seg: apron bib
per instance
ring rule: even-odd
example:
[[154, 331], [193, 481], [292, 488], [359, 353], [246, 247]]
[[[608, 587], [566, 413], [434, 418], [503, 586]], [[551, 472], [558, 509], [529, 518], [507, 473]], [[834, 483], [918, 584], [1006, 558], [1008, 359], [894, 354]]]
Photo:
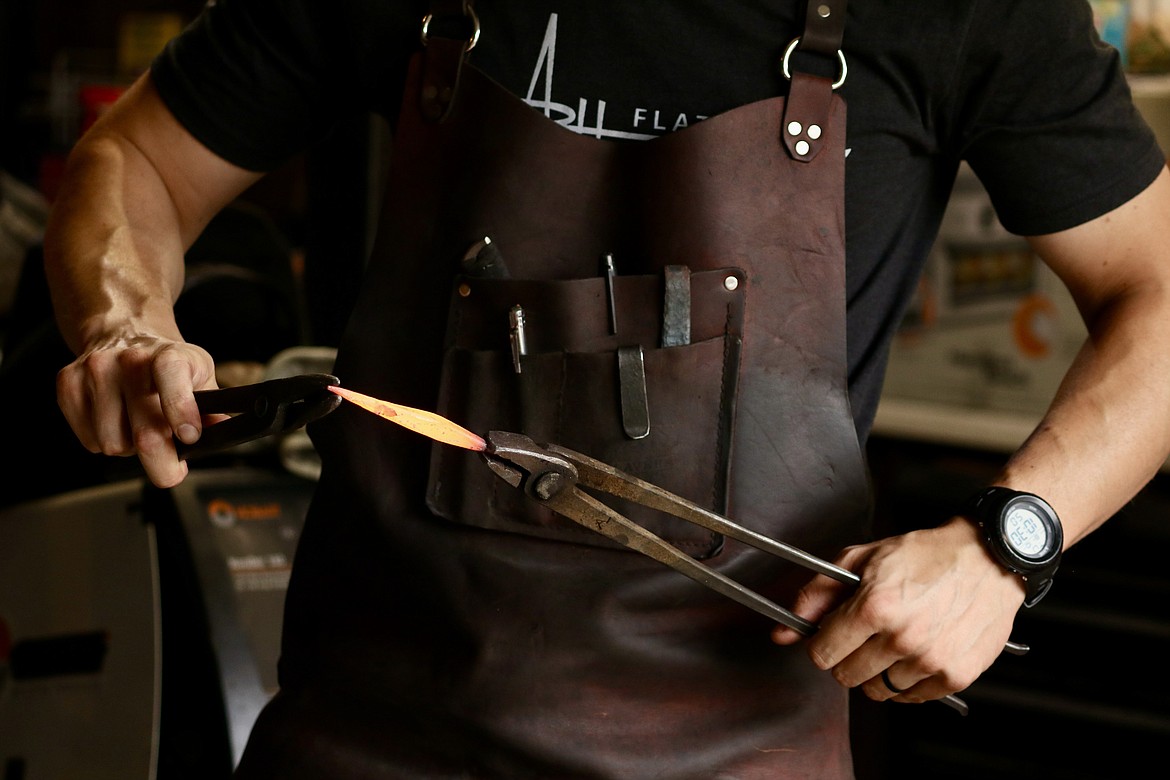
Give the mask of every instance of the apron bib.
[[[846, 393], [843, 211], [845, 107], [825, 79], [795, 73], [790, 95], [745, 106], [649, 142], [615, 143], [575, 134], [551, 121], [462, 61], [463, 42], [434, 38], [412, 62], [395, 136], [379, 241], [335, 368], [345, 386], [396, 402], [438, 411], [473, 431], [510, 430], [586, 453], [732, 517], [747, 527], [827, 557], [860, 538], [867, 518], [868, 488]], [[261, 717], [241, 770], [280, 776], [431, 777], [847, 777], [851, 775], [845, 692], [797, 649], [772, 645], [769, 621], [658, 564], [544, 511], [493, 475], [475, 454], [438, 444], [344, 406], [317, 425], [313, 435], [326, 465], [298, 553], [288, 597], [280, 694]], [[786, 605], [808, 572], [690, 525], [620, 508], [709, 565]], [[482, 237], [490, 236], [503, 261], [484, 271], [460, 263]], [[514, 360], [509, 316], [516, 305], [524, 311], [525, 354]], [[608, 254], [617, 268], [611, 298], [600, 262]]]

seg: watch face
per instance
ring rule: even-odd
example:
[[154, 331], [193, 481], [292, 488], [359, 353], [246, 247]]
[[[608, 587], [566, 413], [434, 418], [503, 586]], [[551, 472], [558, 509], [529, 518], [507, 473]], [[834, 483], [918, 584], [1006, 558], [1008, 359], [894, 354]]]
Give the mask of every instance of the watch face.
[[1063, 529], [1055, 510], [1043, 499], [1035, 495], [998, 486], [993, 486], [980, 492], [969, 502], [966, 517], [978, 523], [988, 550], [992, 557], [1007, 570], [1022, 576], [1025, 587], [1024, 607], [1033, 607], [1048, 591], [1060, 561], [1063, 545]]
[[1051, 553], [1054, 541], [1051, 524], [1040, 513], [1038, 508], [1022, 503], [1018, 503], [1008, 509], [1004, 516], [1002, 527], [1005, 542], [1019, 555], [1028, 559], [1039, 560], [1045, 558]]

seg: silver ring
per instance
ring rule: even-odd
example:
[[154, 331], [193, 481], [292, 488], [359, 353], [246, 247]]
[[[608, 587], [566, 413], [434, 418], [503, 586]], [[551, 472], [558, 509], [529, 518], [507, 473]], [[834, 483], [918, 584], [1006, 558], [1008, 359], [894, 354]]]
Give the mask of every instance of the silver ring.
[[[782, 71], [785, 78], [790, 81], [791, 79], [790, 64], [790, 57], [802, 39], [799, 36], [789, 43], [784, 53], [782, 61]], [[848, 68], [845, 56], [842, 50], [838, 49], [837, 53], [840, 66], [840, 72], [838, 78], [832, 85], [832, 89], [836, 90], [845, 83], [848, 73]]]
[[908, 689], [904, 688], [900, 688], [892, 684], [889, 677], [888, 669], [881, 672], [881, 678], [884, 685], [890, 690], [896, 694], [904, 693]]
[[[465, 51], [471, 51], [476, 45], [479, 39], [481, 31], [479, 19], [472, 6], [467, 5], [467, 15], [470, 19], [472, 24], [472, 34]], [[434, 15], [427, 13], [422, 20], [421, 39], [423, 46], [427, 45], [429, 32], [429, 25]]]

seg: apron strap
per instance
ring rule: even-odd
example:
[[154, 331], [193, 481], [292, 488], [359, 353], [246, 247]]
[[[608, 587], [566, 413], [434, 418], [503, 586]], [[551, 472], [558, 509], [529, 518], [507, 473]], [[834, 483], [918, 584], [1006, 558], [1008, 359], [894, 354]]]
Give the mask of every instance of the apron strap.
[[806, 4], [805, 25], [804, 32], [800, 40], [799, 50], [819, 53], [835, 59], [841, 46], [845, 23], [847, 0], [808, 0]]
[[[841, 49], [846, 16], [846, 0], [806, 0], [804, 31], [788, 45], [783, 56], [782, 71], [791, 82], [781, 127], [782, 140], [790, 156], [801, 162], [811, 162], [821, 150], [825, 139], [833, 92], [844, 83], [847, 73], [846, 61]], [[793, 69], [790, 62], [792, 54], [797, 51], [837, 59], [839, 76], [834, 80], [811, 73]]]
[[424, 117], [431, 122], [442, 122], [450, 112], [458, 86], [461, 69], [467, 54], [477, 43], [480, 31], [478, 18], [473, 7], [473, 0], [432, 0], [430, 11], [423, 19], [421, 37], [424, 50], [423, 82], [420, 94], [421, 111]]

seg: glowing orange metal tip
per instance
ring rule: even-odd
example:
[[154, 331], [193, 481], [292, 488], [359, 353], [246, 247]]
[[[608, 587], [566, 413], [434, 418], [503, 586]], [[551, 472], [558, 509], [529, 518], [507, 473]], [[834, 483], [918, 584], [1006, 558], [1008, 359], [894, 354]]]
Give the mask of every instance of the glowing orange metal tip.
[[329, 386], [327, 389], [348, 401], [376, 415], [440, 442], [476, 451], [484, 451], [487, 443], [481, 437], [438, 414], [402, 405], [394, 404], [337, 386]]

